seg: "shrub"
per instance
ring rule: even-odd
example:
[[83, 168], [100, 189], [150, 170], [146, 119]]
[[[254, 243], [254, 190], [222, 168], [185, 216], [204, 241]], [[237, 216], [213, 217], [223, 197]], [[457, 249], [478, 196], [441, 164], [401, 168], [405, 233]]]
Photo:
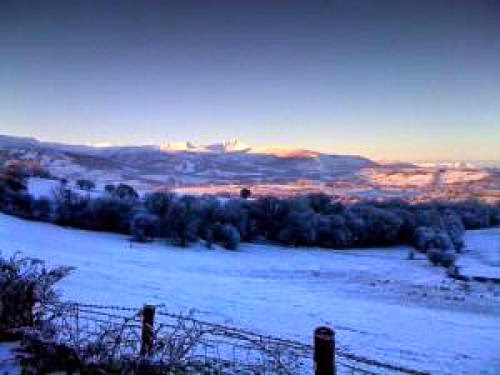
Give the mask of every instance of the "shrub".
[[125, 199], [134, 200], [139, 198], [139, 196], [135, 189], [129, 185], [121, 183], [114, 189], [113, 194], [116, 197], [121, 199]]
[[150, 194], [147, 194], [144, 201], [144, 205], [147, 210], [151, 213], [160, 217], [164, 217], [167, 213], [170, 206], [174, 198], [174, 194], [166, 192], [155, 192]]
[[124, 199], [120, 199], [112, 197], [105, 197], [92, 200], [90, 206], [90, 210], [92, 217], [94, 228], [95, 230], [115, 232], [126, 234], [130, 234], [130, 224], [133, 211], [136, 205], [135, 201]]
[[78, 179], [76, 182], [77, 187], [82, 190], [87, 190], [87, 191], [95, 189], [95, 184], [93, 181], [86, 179]]
[[432, 248], [427, 250], [427, 257], [431, 263], [435, 266], [439, 265], [441, 261], [442, 254], [442, 250], [434, 248]]
[[316, 232], [315, 228], [316, 224], [315, 220], [316, 218], [314, 213], [310, 212], [303, 212], [293, 211], [287, 216], [285, 227], [279, 234], [279, 239], [281, 242], [289, 245], [298, 246], [304, 245], [305, 246], [314, 244], [316, 239]]
[[134, 240], [140, 242], [145, 242], [153, 240], [158, 234], [159, 230], [159, 220], [158, 216], [145, 212], [138, 212], [132, 217], [130, 230]]
[[54, 194], [54, 201], [55, 205], [54, 216], [54, 220], [58, 225], [70, 226], [85, 229], [90, 229], [101, 230], [96, 225], [96, 221], [92, 211], [92, 207], [91, 206], [94, 201], [87, 197], [77, 194], [72, 191], [61, 186]]
[[446, 268], [449, 268], [455, 265], [456, 255], [452, 252], [437, 248], [432, 248], [427, 251], [427, 256], [430, 262], [435, 266], [440, 265]]
[[0, 295], [0, 329], [8, 329], [17, 328], [30, 325], [32, 321], [32, 312], [34, 304], [39, 304], [43, 305], [57, 300], [57, 295], [52, 287], [69, 274], [74, 269], [70, 267], [65, 267], [47, 268], [44, 262], [37, 259], [25, 257], [21, 257], [19, 252], [17, 253], [8, 259], [0, 257]]
[[115, 185], [111, 184], [106, 184], [104, 188], [104, 190], [107, 194], [111, 194], [112, 195], [115, 191], [116, 188]]
[[233, 250], [237, 249], [240, 242], [240, 235], [237, 229], [233, 225], [228, 224], [221, 226], [217, 237], [217, 238], [225, 249]]
[[180, 246], [185, 247], [190, 243], [196, 241], [198, 237], [199, 227], [199, 216], [196, 208], [197, 198], [186, 196], [174, 201], [171, 205], [167, 214], [166, 221], [168, 224], [168, 232], [170, 236], [174, 241], [174, 242]]
[[443, 225], [452, 243], [455, 250], [459, 252], [463, 249], [464, 245], [463, 236], [465, 232], [465, 229], [461, 219], [456, 213], [455, 211], [450, 210], [446, 210], [443, 214]]
[[46, 198], [40, 198], [38, 199], [34, 199], [32, 202], [32, 215], [34, 219], [41, 221], [50, 221], [52, 217], [52, 204], [50, 200]]
[[421, 226], [416, 229], [413, 236], [412, 242], [414, 247], [419, 250], [425, 252], [429, 250], [432, 246], [435, 234], [435, 230], [431, 227]]

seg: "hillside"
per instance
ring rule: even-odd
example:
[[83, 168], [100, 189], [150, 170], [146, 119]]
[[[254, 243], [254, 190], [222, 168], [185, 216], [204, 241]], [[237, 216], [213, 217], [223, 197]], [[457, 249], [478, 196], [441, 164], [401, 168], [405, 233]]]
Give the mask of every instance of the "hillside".
[[[30, 222], [0, 214], [0, 247], [5, 257], [20, 249], [24, 254], [48, 260], [50, 265], [74, 265], [78, 269], [59, 286], [63, 299], [87, 303], [139, 306], [145, 303], [165, 304], [171, 312], [186, 312], [194, 308], [200, 318], [310, 343], [313, 328], [324, 323], [336, 329], [337, 344], [340, 349], [380, 361], [402, 365], [436, 374], [498, 374], [500, 367], [498, 352], [498, 333], [500, 329], [500, 305], [498, 286], [454, 281], [446, 277], [443, 269], [434, 267], [422, 256], [412, 261], [406, 260], [408, 248], [403, 247], [338, 251], [296, 248], [292, 250], [275, 246], [244, 244], [237, 252], [218, 249], [208, 250], [200, 245], [188, 249], [172, 247], [162, 242], [147, 244], [131, 243], [126, 236], [67, 229], [44, 223]], [[498, 229], [470, 232], [467, 236], [467, 249], [462, 258], [469, 267], [487, 266], [498, 274], [498, 265], [482, 259], [484, 249], [498, 244]]]

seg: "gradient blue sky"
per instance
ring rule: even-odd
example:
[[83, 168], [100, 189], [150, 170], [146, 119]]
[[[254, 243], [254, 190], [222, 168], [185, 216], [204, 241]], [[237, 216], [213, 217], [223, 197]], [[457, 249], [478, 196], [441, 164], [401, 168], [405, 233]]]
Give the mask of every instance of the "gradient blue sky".
[[339, 1], [236, 1], [90, 1], [21, 1], [1, 0], [0, 5], [0, 133], [72, 143], [156, 144], [166, 140], [190, 140], [204, 144], [228, 138], [238, 138], [250, 144], [305, 147], [335, 153], [359, 154], [380, 159], [500, 159], [500, 0]]

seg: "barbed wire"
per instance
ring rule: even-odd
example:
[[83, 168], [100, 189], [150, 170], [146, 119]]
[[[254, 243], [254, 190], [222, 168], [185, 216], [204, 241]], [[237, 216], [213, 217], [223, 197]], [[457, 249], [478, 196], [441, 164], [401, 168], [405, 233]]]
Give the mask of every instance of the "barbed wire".
[[[154, 338], [158, 357], [167, 356], [171, 362], [215, 363], [225, 368], [230, 366], [248, 369], [259, 368], [260, 373], [302, 374], [312, 372], [314, 346], [294, 340], [276, 337], [257, 333], [249, 330], [206, 321], [195, 318], [192, 313], [182, 314], [169, 312], [165, 304], [155, 305]], [[56, 302], [42, 307], [44, 318], [56, 326], [58, 340], [69, 343], [77, 347], [82, 347], [99, 342], [109, 350], [112, 357], [140, 355], [141, 346], [142, 308], [121, 306], [70, 302]], [[368, 358], [336, 348], [336, 365], [343, 368], [345, 372], [364, 374], [401, 373], [412, 375], [424, 375], [429, 373]]]

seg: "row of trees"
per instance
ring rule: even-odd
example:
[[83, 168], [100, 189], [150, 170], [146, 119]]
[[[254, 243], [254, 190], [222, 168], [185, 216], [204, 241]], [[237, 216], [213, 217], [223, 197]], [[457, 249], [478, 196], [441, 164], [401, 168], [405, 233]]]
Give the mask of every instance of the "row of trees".
[[133, 188], [124, 184], [106, 186], [106, 191], [100, 198], [93, 198], [61, 188], [50, 201], [46, 199], [33, 199], [28, 195], [22, 182], [6, 188], [11, 181], [7, 178], [0, 186], [0, 208], [9, 213], [32, 219], [50, 221], [61, 225], [93, 230], [131, 234], [136, 241], [148, 241], [159, 237], [183, 247], [202, 239], [210, 248], [215, 242], [229, 249], [236, 249], [240, 241], [250, 242], [265, 241], [291, 246], [316, 246], [328, 248], [372, 247], [408, 244], [427, 254], [433, 263], [448, 266], [453, 262], [456, 253], [463, 249], [463, 234], [465, 229], [476, 229], [500, 224], [500, 206], [487, 204], [479, 201], [451, 202], [431, 202], [423, 204], [411, 204], [402, 201], [376, 202], [367, 202], [345, 205], [322, 194], [283, 199], [272, 197], [254, 199], [231, 199], [223, 201], [213, 197], [178, 196], [167, 192], [150, 193], [141, 199]]

